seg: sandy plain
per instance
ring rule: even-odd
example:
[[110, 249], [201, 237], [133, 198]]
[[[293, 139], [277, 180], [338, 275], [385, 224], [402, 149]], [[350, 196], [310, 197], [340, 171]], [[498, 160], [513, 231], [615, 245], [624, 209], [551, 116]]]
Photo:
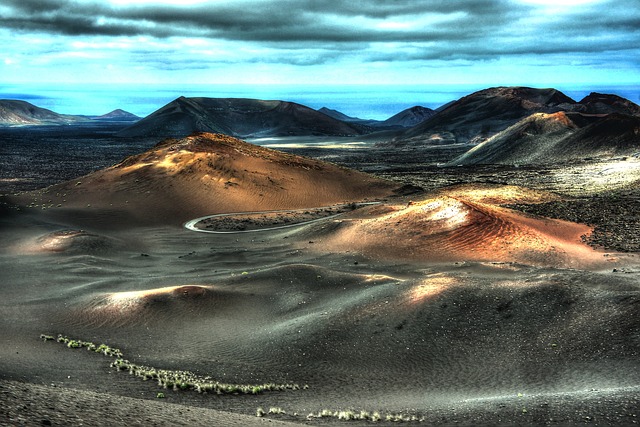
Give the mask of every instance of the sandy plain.
[[[639, 220], [632, 215], [640, 169], [634, 159], [609, 159], [604, 163], [541, 168], [440, 168], [387, 163], [377, 176], [395, 179], [395, 184], [365, 177], [356, 189], [331, 169], [321, 190], [290, 201], [266, 177], [286, 176], [272, 169], [260, 180], [226, 158], [216, 173], [230, 174], [208, 181], [210, 200], [199, 194], [200, 174], [213, 174], [209, 167], [189, 161], [189, 153], [204, 154], [192, 145], [170, 152], [151, 152], [124, 163], [116, 180], [114, 169], [38, 191], [5, 198], [0, 223], [2, 281], [0, 367], [0, 422], [9, 425], [89, 423], [238, 425], [291, 423], [321, 426], [367, 410], [370, 419], [349, 421], [355, 425], [367, 425], [378, 410], [382, 425], [400, 422], [431, 425], [637, 424], [640, 391], [639, 263], [635, 253], [616, 250], [605, 241], [588, 241], [594, 227], [609, 226], [609, 232], [632, 241]], [[232, 234], [199, 233], [182, 227], [187, 220], [215, 213], [320, 207], [374, 200], [382, 204], [359, 207], [319, 222], [266, 231]], [[115, 358], [39, 338], [41, 334], [63, 336], [119, 348], [132, 364], [191, 373], [222, 383], [244, 385], [297, 384], [294, 390], [220, 394], [174, 389], [109, 366]], [[311, 148], [366, 168], [376, 162], [359, 152]], [[580, 214], [607, 211], [614, 197], [630, 209], [579, 224]], [[237, 192], [248, 187], [251, 195], [274, 194], [258, 204]], [[176, 174], [164, 166], [196, 165], [195, 171]], [[259, 172], [266, 154], [261, 151], [248, 163]], [[395, 191], [405, 184], [420, 185], [425, 192]], [[168, 192], [162, 182], [169, 177], [180, 190]], [[283, 171], [300, 166], [289, 157]], [[297, 175], [293, 183], [314, 189]], [[178, 203], [172, 194], [190, 194]], [[266, 417], [255, 417], [259, 407]]]

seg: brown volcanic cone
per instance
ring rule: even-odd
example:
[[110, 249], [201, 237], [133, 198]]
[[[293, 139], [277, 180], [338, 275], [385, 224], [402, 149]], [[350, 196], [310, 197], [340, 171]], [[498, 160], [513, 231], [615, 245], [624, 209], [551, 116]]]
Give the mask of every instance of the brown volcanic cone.
[[[443, 195], [407, 205], [375, 206], [341, 223], [324, 238], [324, 247], [333, 250], [358, 250], [375, 257], [447, 262], [458, 261], [484, 261], [515, 262], [533, 265], [564, 267], [584, 266], [603, 261], [602, 255], [581, 242], [581, 236], [590, 233], [591, 229], [584, 225], [524, 215], [518, 212], [480, 201], [483, 197], [475, 197], [474, 193], [484, 193], [484, 189], [454, 192], [454, 197]], [[489, 191], [488, 201], [496, 191]]]
[[610, 94], [604, 94], [593, 92], [578, 102], [580, 106], [575, 110], [590, 114], [605, 114], [618, 113], [622, 114], [640, 116], [640, 106], [626, 99], [616, 95]]
[[576, 102], [556, 89], [538, 89], [526, 87], [495, 87], [476, 92], [460, 99], [438, 113], [406, 131], [389, 144], [401, 145], [414, 143], [423, 144], [448, 143], [479, 143], [536, 112], [552, 113], [572, 107]]
[[640, 117], [615, 113], [604, 115], [586, 115], [579, 113], [569, 113], [559, 112], [553, 114], [537, 113], [530, 116], [471, 149], [466, 153], [448, 164], [450, 165], [499, 164], [544, 164], [565, 162], [570, 160], [621, 155], [634, 155], [640, 147]]
[[98, 217], [106, 223], [112, 223], [117, 218], [144, 223], [180, 223], [196, 217], [217, 213], [316, 207], [390, 195], [398, 185], [358, 172], [327, 163], [256, 146], [234, 138], [219, 134], [199, 133], [179, 140], [172, 139], [166, 140], [147, 152], [127, 158], [119, 164], [75, 180], [53, 186], [43, 190], [22, 195], [20, 202], [42, 204], [55, 213], [74, 213], [76, 217], [91, 217], [92, 225]]
[[541, 159], [543, 155], [562, 139], [573, 133], [580, 126], [573, 122], [572, 118], [580, 118], [580, 115], [571, 113], [571, 118], [567, 113], [559, 112], [553, 114], [539, 113], [533, 114], [487, 140], [477, 145], [461, 156], [453, 161], [448, 165], [488, 164], [503, 163], [511, 164], [526, 163]]

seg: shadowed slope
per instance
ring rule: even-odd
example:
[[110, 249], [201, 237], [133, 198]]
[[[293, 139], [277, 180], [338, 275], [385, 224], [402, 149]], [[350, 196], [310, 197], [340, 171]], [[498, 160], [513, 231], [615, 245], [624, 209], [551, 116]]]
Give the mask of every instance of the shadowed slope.
[[556, 158], [561, 158], [562, 153], [571, 153], [571, 157], [635, 154], [640, 148], [640, 117], [630, 116], [622, 114], [612, 113], [578, 130], [560, 142], [553, 153]]
[[167, 140], [145, 153], [128, 158], [119, 164], [75, 180], [50, 187], [44, 190], [24, 194], [18, 198], [24, 204], [32, 203], [51, 207], [50, 211], [63, 214], [75, 209], [77, 215], [98, 218], [107, 223], [114, 223], [117, 216], [124, 216], [142, 223], [180, 223], [195, 217], [216, 213], [316, 207], [390, 195], [399, 185], [331, 164], [260, 147], [227, 136], [202, 133], [178, 140]]
[[573, 159], [634, 154], [640, 147], [640, 118], [616, 113], [600, 116], [558, 112], [554, 114], [537, 113], [530, 116], [475, 147], [453, 161], [448, 165], [558, 163]]

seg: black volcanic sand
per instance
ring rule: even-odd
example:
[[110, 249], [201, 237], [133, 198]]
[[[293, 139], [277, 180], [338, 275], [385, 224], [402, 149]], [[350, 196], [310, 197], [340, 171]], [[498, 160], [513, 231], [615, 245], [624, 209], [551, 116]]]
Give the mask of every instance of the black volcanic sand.
[[[212, 236], [176, 228], [131, 229], [108, 238], [127, 243], [94, 253], [24, 250], [26, 220], [31, 219], [30, 233], [50, 236], [57, 225], [38, 222], [24, 214], [3, 222], [2, 235], [5, 244], [0, 260], [3, 273], [1, 379], [44, 385], [33, 392], [59, 394], [58, 390], [82, 390], [79, 400], [94, 392], [106, 397], [96, 410], [117, 421], [118, 397], [154, 400], [151, 407], [158, 405], [157, 392], [165, 392], [164, 402], [252, 416], [258, 407], [275, 407], [303, 415], [278, 417], [303, 423], [308, 413], [325, 409], [380, 410], [424, 417], [428, 423], [525, 423], [590, 421], [629, 423], [637, 412], [640, 378], [638, 367], [638, 274], [541, 268], [505, 263], [390, 263], [349, 252], [319, 255], [307, 237], [330, 225], [322, 223], [285, 231]], [[309, 389], [244, 396], [201, 395], [192, 391], [174, 392], [110, 368], [108, 357], [39, 340], [41, 333], [66, 335], [118, 347], [135, 363], [167, 369], [187, 369], [226, 382], [255, 384], [267, 382], [309, 384]], [[161, 289], [189, 285], [203, 286], [206, 291], [185, 295]], [[24, 409], [24, 419], [33, 420], [33, 414], [53, 420], [57, 410]], [[75, 409], [67, 421], [87, 416]], [[12, 383], [3, 382], [3, 389], [12, 390]], [[27, 242], [42, 242], [36, 235]], [[160, 289], [146, 294], [137, 291]]]
[[218, 232], [254, 231], [266, 228], [287, 227], [302, 223], [319, 220], [351, 211], [358, 206], [354, 203], [353, 204], [329, 206], [329, 207], [305, 209], [286, 211], [279, 211], [252, 213], [220, 214], [204, 219], [196, 223], [195, 227], [200, 230]]
[[143, 139], [118, 138], [114, 134], [127, 125], [119, 122], [97, 122], [74, 126], [0, 127], [0, 193], [10, 193], [21, 191], [38, 189], [59, 182], [65, 181], [117, 163], [127, 156], [139, 153], [153, 146], [158, 142], [157, 138]]
[[[125, 423], [129, 424], [250, 425], [276, 420], [316, 426], [339, 421], [327, 418], [306, 420], [307, 414], [324, 410], [367, 410], [421, 417], [426, 425], [637, 424], [640, 404], [640, 271], [636, 254], [608, 254], [612, 262], [607, 268], [584, 270], [532, 266], [505, 262], [431, 262], [370, 258], [353, 251], [326, 253], [318, 250], [324, 235], [330, 235], [340, 218], [294, 228], [253, 233], [215, 235], [188, 231], [176, 224], [164, 227], [120, 227], [113, 231], [78, 226], [34, 210], [18, 210], [5, 206], [0, 217], [0, 283], [0, 425]], [[241, 384], [296, 383], [309, 388], [249, 395], [219, 395], [167, 389], [110, 367], [112, 358], [38, 338], [42, 334], [58, 334], [117, 347], [134, 363], [163, 369], [186, 370], [224, 382]], [[465, 182], [518, 183], [580, 197], [573, 175], [552, 169], [486, 168], [433, 169], [422, 172], [387, 172], [396, 178], [431, 190]], [[287, 414], [255, 418], [257, 408], [281, 407]], [[541, 204], [537, 213], [551, 216], [565, 205]], [[612, 224], [625, 216], [602, 215], [603, 224]], [[580, 212], [578, 199], [572, 200], [566, 212]], [[619, 193], [626, 199], [638, 196], [632, 187]], [[605, 201], [591, 204], [590, 210], [604, 209]]]

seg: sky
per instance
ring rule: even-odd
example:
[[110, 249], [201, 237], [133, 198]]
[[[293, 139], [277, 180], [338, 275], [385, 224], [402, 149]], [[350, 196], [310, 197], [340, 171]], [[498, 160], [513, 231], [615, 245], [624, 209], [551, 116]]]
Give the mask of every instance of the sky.
[[53, 0], [1, 0], [0, 11], [0, 84], [41, 84], [45, 85], [80, 84], [188, 85], [205, 84], [228, 85], [433, 85], [462, 84], [479, 86], [518, 85], [549, 87], [586, 84], [637, 85], [640, 80], [640, 0], [206, 0], [93, 0], [75, 1]]

